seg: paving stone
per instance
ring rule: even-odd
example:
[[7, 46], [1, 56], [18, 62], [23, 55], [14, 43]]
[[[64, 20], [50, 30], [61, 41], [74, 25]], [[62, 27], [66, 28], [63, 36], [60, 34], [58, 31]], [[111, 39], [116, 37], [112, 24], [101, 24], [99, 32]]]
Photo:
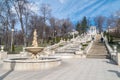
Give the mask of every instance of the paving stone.
[[[0, 80], [120, 80], [120, 66], [115, 65], [113, 61], [108, 59], [103, 58], [103, 59], [88, 58], [86, 59], [80, 59], [76, 58], [78, 59], [64, 59], [62, 60], [62, 64], [59, 66], [51, 69], [39, 71], [13, 71], [11, 70], [7, 71], [2, 69], [2, 67], [0, 67]], [[99, 44], [97, 41], [94, 45], [95, 46], [91, 49], [91, 53], [90, 54], [98, 52], [100, 55], [101, 53], [99, 53], [100, 50], [105, 54], [106, 54], [106, 49], [105, 51], [104, 46], [103, 44]], [[98, 44], [96, 48], [96, 46], [97, 42], [99, 45]], [[0, 65], [1, 66], [2, 66], [2, 62]], [[99, 51], [99, 47], [100, 49]]]

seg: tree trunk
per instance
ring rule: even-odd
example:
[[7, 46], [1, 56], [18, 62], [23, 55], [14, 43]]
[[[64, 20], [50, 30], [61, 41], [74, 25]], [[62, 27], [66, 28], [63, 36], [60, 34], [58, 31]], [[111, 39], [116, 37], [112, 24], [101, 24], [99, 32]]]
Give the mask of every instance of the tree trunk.
[[23, 23], [22, 19], [22, 15], [20, 18], [20, 21], [21, 25], [23, 36], [24, 41], [23, 44], [24, 42], [24, 47], [26, 47], [26, 36]]

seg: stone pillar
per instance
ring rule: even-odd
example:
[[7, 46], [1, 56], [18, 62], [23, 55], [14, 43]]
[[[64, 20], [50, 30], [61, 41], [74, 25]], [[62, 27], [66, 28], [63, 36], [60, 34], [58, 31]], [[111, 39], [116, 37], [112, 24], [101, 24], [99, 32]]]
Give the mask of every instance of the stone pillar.
[[4, 52], [4, 47], [5, 46], [1, 45], [1, 52]]
[[113, 52], [112, 50], [108, 52], [112, 53], [111, 54], [111, 59], [117, 63], [118, 63], [117, 60], [117, 46], [115, 44], [113, 47]]
[[0, 56], [0, 60], [3, 59], [7, 58], [7, 52], [4, 51], [4, 46], [1, 46]]
[[112, 55], [117, 55], [117, 46], [115, 44], [113, 47], [113, 51]]
[[[113, 55], [116, 55], [116, 60], [115, 60], [119, 66], [120, 64], [120, 53], [118, 53], [117, 48], [117, 46], [114, 46], [114, 51]], [[114, 57], [113, 58], [114, 60]]]
[[120, 65], [120, 53], [117, 53], [117, 64]]

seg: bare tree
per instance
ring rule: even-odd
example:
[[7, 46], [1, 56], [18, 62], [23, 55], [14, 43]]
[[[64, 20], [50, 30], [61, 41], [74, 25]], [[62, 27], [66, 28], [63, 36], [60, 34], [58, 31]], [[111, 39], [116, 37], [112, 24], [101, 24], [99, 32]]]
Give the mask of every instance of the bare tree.
[[116, 24], [117, 29], [116, 27], [116, 33], [117, 37], [120, 37], [120, 18], [118, 18]]
[[21, 27], [24, 39], [24, 46], [26, 46], [26, 37], [25, 32], [23, 19], [24, 13], [25, 4], [28, 2], [25, 0], [11, 0], [12, 4], [13, 3], [15, 11], [16, 11], [18, 19], [20, 22]]
[[49, 23], [50, 21], [51, 31], [52, 32], [51, 35], [53, 37], [55, 37], [55, 33], [59, 31], [57, 30], [59, 26], [57, 23], [58, 22], [57, 19], [56, 20], [53, 16], [51, 19], [50, 17]]
[[49, 4], [42, 4], [40, 9], [44, 23], [43, 30], [43, 37], [46, 38], [46, 29], [47, 25], [46, 27], [46, 21], [49, 20], [49, 19], [51, 15], [51, 8]]
[[63, 36], [67, 35], [67, 33], [72, 31], [73, 27], [73, 26], [69, 19], [62, 20], [63, 22], [63, 23], [61, 27], [61, 31]]
[[120, 37], [120, 10], [119, 10], [116, 12], [117, 16], [116, 25], [117, 29], [116, 27], [117, 31], [116, 29], [118, 37]]
[[23, 35], [24, 39], [24, 46], [28, 45], [25, 43], [27, 43], [26, 36], [28, 32], [27, 31], [28, 22], [29, 20], [28, 21], [30, 14], [33, 12], [29, 9], [30, 5], [29, 7], [29, 1], [27, 0], [11, 0], [11, 1], [14, 6], [14, 8], [16, 12], [18, 19], [20, 23]]
[[[32, 34], [34, 29], [37, 29], [38, 34], [38, 38], [41, 39], [42, 39], [43, 35], [43, 29], [44, 23], [42, 17], [37, 15], [34, 15], [30, 17], [29, 21], [28, 30], [29, 36], [33, 35]], [[41, 40], [40, 42], [42, 43]], [[29, 38], [30, 38], [31, 37], [29, 37]]]
[[15, 36], [14, 34], [15, 38], [14, 41], [15, 45], [19, 45], [23, 44], [23, 34], [21, 30], [17, 31], [16, 29], [15, 31]]
[[96, 16], [94, 20], [97, 27], [100, 33], [103, 31], [104, 21], [105, 23], [105, 17], [101, 16], [97, 16], [97, 18]]
[[106, 21], [109, 21], [109, 27], [110, 25], [113, 30], [114, 31], [110, 32], [111, 35], [115, 37], [120, 37], [119, 34], [120, 36], [120, 10], [117, 11], [117, 13], [116, 11], [112, 17], [110, 17], [110, 21], [109, 19]]
[[4, 37], [5, 35], [4, 39], [7, 50], [8, 49], [10, 45], [11, 35], [10, 34], [11, 30], [10, 32], [11, 28], [14, 28], [15, 22], [15, 14], [13, 14], [11, 8], [12, 6], [9, 0], [3, 0], [1, 3], [1, 7], [0, 11], [1, 9], [0, 14], [0, 19], [1, 17], [0, 21], [1, 23], [4, 28], [3, 27], [4, 31]]

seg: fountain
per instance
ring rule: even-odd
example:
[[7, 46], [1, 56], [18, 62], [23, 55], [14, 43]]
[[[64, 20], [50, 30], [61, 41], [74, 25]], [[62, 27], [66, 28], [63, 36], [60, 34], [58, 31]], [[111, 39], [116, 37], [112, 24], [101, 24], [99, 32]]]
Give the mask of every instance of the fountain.
[[33, 39], [32, 44], [33, 47], [26, 47], [25, 50], [32, 53], [33, 55], [32, 54], [31, 58], [36, 59], [40, 58], [39, 57], [38, 53], [43, 51], [44, 47], [38, 47], [37, 36], [37, 32], [35, 28], [33, 35]]
[[61, 59], [59, 58], [47, 56], [48, 57], [43, 56], [45, 57], [39, 57], [41, 56], [37, 54], [40, 53], [42, 54], [42, 52], [44, 49], [44, 47], [38, 47], [37, 36], [37, 32], [35, 28], [33, 35], [32, 47], [26, 47], [25, 50], [33, 54], [32, 55], [31, 57], [26, 57], [22, 58], [24, 57], [16, 58], [12, 58], [8, 59], [10, 58], [4, 60], [4, 63], [3, 68], [7, 70], [11, 70], [10, 69], [18, 71], [27, 71], [42, 70], [52, 68], [57, 66], [61, 64]]

